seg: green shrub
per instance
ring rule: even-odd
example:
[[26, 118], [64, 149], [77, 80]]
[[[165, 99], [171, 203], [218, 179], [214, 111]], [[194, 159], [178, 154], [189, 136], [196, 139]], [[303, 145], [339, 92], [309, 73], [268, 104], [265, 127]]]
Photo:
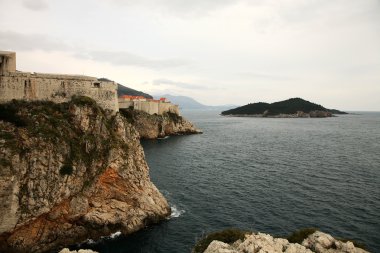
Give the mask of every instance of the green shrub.
[[169, 112], [167, 112], [166, 115], [175, 123], [179, 123], [182, 119], [182, 117], [175, 113]]
[[297, 243], [301, 244], [303, 241], [305, 239], [310, 235], [317, 231], [317, 229], [315, 228], [305, 228], [298, 230], [294, 232], [289, 236], [286, 239], [291, 243]]
[[245, 235], [252, 233], [253, 232], [237, 229], [227, 229], [220, 231], [211, 233], [205, 236], [198, 241], [193, 249], [192, 253], [203, 253], [207, 248], [212, 241], [216, 240], [221, 241], [225, 243], [231, 244], [237, 241], [238, 240], [243, 240], [245, 239]]
[[119, 112], [129, 123], [133, 124], [135, 121], [135, 117], [134, 115], [139, 112], [137, 112], [133, 109], [127, 109], [121, 108], [120, 107]]
[[73, 171], [73, 169], [72, 165], [66, 164], [64, 164], [60, 169], [60, 171], [59, 171], [62, 176], [67, 175], [72, 175]]
[[97, 104], [95, 100], [89, 97], [85, 96], [81, 96], [75, 95], [76, 96], [72, 96], [71, 101], [73, 103], [77, 105], [83, 105], [81, 106], [87, 105], [92, 106], [96, 106], [96, 104]]
[[27, 124], [27, 122], [21, 117], [17, 114], [19, 109], [16, 103], [10, 102], [11, 103], [4, 104], [0, 104], [0, 120], [2, 120], [13, 124], [18, 127], [25, 127]]

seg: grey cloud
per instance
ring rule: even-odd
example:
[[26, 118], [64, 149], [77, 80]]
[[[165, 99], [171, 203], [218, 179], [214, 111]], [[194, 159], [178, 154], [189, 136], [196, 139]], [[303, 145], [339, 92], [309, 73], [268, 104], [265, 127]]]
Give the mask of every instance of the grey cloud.
[[0, 48], [18, 51], [19, 50], [42, 50], [46, 51], [65, 50], [71, 48], [66, 44], [62, 42], [57, 39], [53, 39], [41, 34], [23, 34], [15, 32], [7, 31], [0, 31]]
[[23, 0], [23, 2], [22, 3], [25, 8], [35, 11], [38, 11], [48, 9], [49, 6], [46, 1], [42, 0]]
[[91, 51], [84, 53], [74, 55], [80, 58], [95, 60], [96, 61], [107, 62], [114, 65], [119, 65], [136, 66], [154, 69], [172, 68], [187, 65], [188, 63], [187, 61], [180, 59], [152, 59], [146, 58], [141, 56], [126, 52], [97, 51]]
[[157, 86], [164, 85], [174, 86], [175, 87], [187, 89], [205, 89], [205, 87], [198, 85], [183, 82], [179, 82], [166, 79], [155, 79], [157, 80], [153, 80], [152, 84]]
[[114, 65], [136, 66], [153, 69], [158, 69], [171, 68], [188, 65], [190, 63], [181, 59], [152, 59], [126, 52], [96, 51], [87, 51], [80, 48], [72, 46], [55, 38], [51, 38], [45, 35], [39, 34], [24, 34], [8, 31], [0, 31], [0, 48], [5, 50], [22, 51], [42, 50], [43, 51], [64, 51], [73, 55], [74, 57], [82, 59], [88, 59], [101, 62], [107, 62]]
[[179, 15], [188, 14], [203, 14], [213, 10], [225, 7], [237, 3], [243, 0], [191, 0], [193, 1], [185, 0], [142, 0], [138, 1], [132, 0], [104, 0], [106, 1], [110, 1], [117, 4], [121, 5], [130, 6], [148, 6], [155, 9], [162, 10], [170, 11], [174, 13]]
[[292, 77], [280, 75], [274, 74], [261, 73], [249, 72], [239, 72], [241, 73], [236, 73], [236, 77], [237, 76], [245, 78], [259, 79], [264, 80], [262, 79], [268, 80], [281, 81], [285, 81], [294, 80], [294, 78]]

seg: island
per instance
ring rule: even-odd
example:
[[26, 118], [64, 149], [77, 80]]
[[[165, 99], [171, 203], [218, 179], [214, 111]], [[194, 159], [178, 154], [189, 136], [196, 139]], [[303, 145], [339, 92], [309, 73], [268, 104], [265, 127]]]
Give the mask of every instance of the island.
[[308, 101], [301, 98], [290, 98], [290, 99], [278, 102], [272, 103], [263, 103], [265, 102], [252, 103], [239, 107], [221, 112], [221, 115], [226, 116], [256, 117], [264, 117], [287, 118], [314, 118], [331, 117], [337, 114], [348, 114], [345, 112], [334, 109], [328, 109], [318, 104], [313, 103]]

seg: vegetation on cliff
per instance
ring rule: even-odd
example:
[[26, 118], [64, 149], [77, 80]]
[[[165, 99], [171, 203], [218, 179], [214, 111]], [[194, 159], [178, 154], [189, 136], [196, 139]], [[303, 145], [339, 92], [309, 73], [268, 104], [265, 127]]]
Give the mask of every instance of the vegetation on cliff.
[[39, 138], [50, 142], [55, 145], [68, 146], [70, 151], [65, 160], [66, 166], [70, 166], [74, 163], [84, 163], [90, 167], [95, 158], [92, 154], [101, 155], [100, 159], [106, 156], [112, 145], [118, 142], [114, 135], [105, 136], [99, 135], [104, 138], [95, 138], [93, 134], [82, 134], [81, 130], [75, 122], [75, 115], [71, 112], [76, 106], [89, 108], [93, 114], [104, 117], [104, 127], [111, 133], [111, 129], [113, 118], [106, 114], [102, 108], [98, 106], [94, 100], [88, 97], [74, 96], [70, 102], [58, 104], [48, 101], [42, 101], [28, 102], [20, 100], [15, 100], [6, 104], [0, 104], [0, 120], [14, 124], [18, 129], [13, 132], [8, 132], [2, 129], [0, 137], [8, 136], [7, 144], [17, 152], [27, 152], [27, 146], [17, 145], [20, 131], [26, 131], [29, 138]]
[[221, 231], [213, 232], [204, 236], [197, 242], [192, 251], [192, 253], [203, 253], [207, 248], [211, 242], [215, 240], [223, 242], [229, 244], [231, 244], [239, 240], [244, 240], [245, 236], [253, 232], [251, 231], [246, 231], [238, 229], [230, 228], [231, 229], [226, 229]]
[[0, 203], [0, 252], [45, 252], [90, 238], [94, 239], [118, 231], [128, 234], [166, 217], [171, 213], [167, 202], [150, 180], [148, 169], [136, 129], [121, 116], [102, 109], [90, 98], [77, 96], [67, 103], [58, 104], [41, 101], [35, 102], [15, 101], [5, 104], [0, 104]]
[[261, 102], [257, 103], [248, 104], [240, 107], [225, 111], [220, 114], [225, 115], [255, 115], [272, 116], [282, 114], [297, 114], [298, 112], [309, 113], [313, 111], [318, 111], [327, 112], [335, 114], [344, 114], [346, 113], [337, 110], [331, 109], [327, 109], [321, 105], [310, 102], [300, 98], [292, 98], [287, 100], [273, 103], [270, 104]]
[[150, 139], [161, 138], [167, 136], [176, 135], [180, 135], [195, 134], [202, 132], [198, 129], [190, 122], [181, 116], [177, 114], [168, 112], [161, 115], [151, 115], [145, 112], [139, 110], [129, 109], [120, 109], [120, 114], [125, 117], [127, 121], [133, 125], [139, 133], [141, 138], [146, 139]]

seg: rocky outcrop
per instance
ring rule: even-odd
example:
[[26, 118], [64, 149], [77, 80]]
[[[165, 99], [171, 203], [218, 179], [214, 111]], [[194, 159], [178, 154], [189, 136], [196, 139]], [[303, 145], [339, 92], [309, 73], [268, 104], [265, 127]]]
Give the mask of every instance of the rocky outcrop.
[[90, 250], [85, 249], [81, 249], [77, 251], [73, 250], [73, 251], [68, 250], [70, 249], [65, 248], [63, 249], [58, 253], [98, 253], [98, 252]]
[[151, 115], [145, 112], [137, 110], [125, 109], [121, 109], [120, 112], [136, 129], [139, 133], [141, 138], [148, 139], [152, 139], [161, 138], [166, 136], [179, 135], [198, 134], [203, 132], [198, 129], [190, 122], [181, 116], [174, 113], [165, 113], [162, 115]]
[[0, 243], [0, 252], [46, 252], [90, 238], [94, 239], [119, 231], [125, 234], [129, 234], [170, 215], [170, 209], [166, 200], [149, 179], [149, 171], [136, 129], [119, 114], [114, 115], [102, 109], [91, 99], [79, 97], [68, 103], [56, 104], [49, 102], [13, 102], [0, 106]]
[[330, 235], [317, 231], [310, 235], [303, 241], [301, 245], [297, 243], [289, 243], [288, 240], [280, 238], [274, 238], [270, 235], [261, 233], [247, 235], [244, 241], [237, 241], [231, 245], [229, 244], [218, 241], [212, 241], [204, 253], [265, 253], [269, 252], [274, 253], [278, 253], [282, 252], [289, 253], [310, 253], [314, 252], [319, 253], [364, 253], [368, 252], [360, 248], [355, 247], [352, 242], [343, 242], [335, 239]]

